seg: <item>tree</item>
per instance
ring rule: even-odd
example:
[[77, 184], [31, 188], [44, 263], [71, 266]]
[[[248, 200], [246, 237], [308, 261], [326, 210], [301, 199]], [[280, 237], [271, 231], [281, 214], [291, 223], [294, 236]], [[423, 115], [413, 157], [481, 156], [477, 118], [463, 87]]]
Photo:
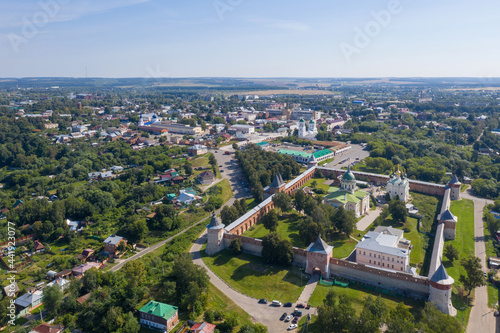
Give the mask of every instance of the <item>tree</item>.
[[405, 202], [398, 199], [394, 199], [390, 201], [389, 206], [389, 211], [392, 216], [393, 220], [396, 222], [405, 223], [408, 216], [408, 213], [406, 207]]
[[419, 322], [419, 331], [429, 333], [454, 333], [462, 331], [462, 327], [460, 323], [457, 318], [450, 316], [439, 311], [435, 305], [431, 302], [427, 302], [424, 307], [422, 311], [421, 318]]
[[331, 219], [335, 227], [341, 232], [345, 233], [346, 235], [350, 235], [354, 230], [357, 221], [352, 211], [346, 211], [343, 206], [339, 206], [336, 212]]
[[382, 324], [385, 320], [388, 311], [387, 306], [380, 297], [375, 298], [368, 296], [365, 300], [363, 305], [363, 309], [359, 317], [356, 322], [355, 332], [364, 333], [378, 333]]
[[321, 331], [325, 333], [344, 332], [346, 333], [351, 331], [354, 324], [355, 316], [356, 312], [352, 305], [352, 301], [349, 296], [336, 294], [333, 290], [330, 290], [326, 296], [322, 306], [318, 310], [318, 327], [321, 327]]
[[217, 161], [214, 155], [213, 154], [209, 154], [209, 164], [213, 167], [215, 167], [217, 165]]
[[389, 315], [386, 321], [387, 329], [386, 333], [415, 333], [415, 329], [414, 318], [410, 311], [406, 308], [402, 302], [399, 302], [397, 306], [389, 312]]
[[450, 243], [448, 243], [445, 248], [444, 251], [444, 253], [447, 259], [453, 264], [454, 260], [456, 260], [459, 258], [459, 254], [457, 249]]
[[262, 243], [262, 256], [265, 262], [270, 264], [274, 264], [286, 266], [292, 263], [294, 254], [293, 249], [291, 244], [288, 240], [284, 240], [276, 233], [270, 233], [263, 238]]
[[58, 314], [63, 302], [63, 293], [59, 285], [55, 284], [53, 285], [45, 288], [43, 292], [44, 296], [44, 304], [46, 308], [51, 310], [55, 313], [53, 314]]
[[242, 251], [242, 242], [240, 238], [236, 238], [232, 240], [229, 247], [230, 251], [235, 255], [239, 255]]
[[228, 207], [230, 206], [224, 206], [221, 211], [221, 215], [220, 213], [222, 223], [226, 226], [228, 225], [237, 219], [239, 215], [237, 210], [234, 206]]
[[131, 287], [135, 287], [144, 284], [146, 277], [146, 270], [143, 261], [138, 260], [134, 260], [126, 263], [123, 268], [125, 275], [129, 281]]
[[238, 144], [237, 143], [233, 143], [232, 146], [232, 147], [234, 150], [238, 150], [239, 148]]
[[278, 222], [278, 217], [275, 209], [272, 209], [272, 210], [265, 214], [262, 218], [262, 222], [265, 228], [271, 231], [271, 232], [275, 232], [277, 230]]
[[188, 163], [184, 164], [184, 166], [185, 172], [187, 176], [191, 176], [193, 172], [193, 169], [191, 164], [189, 163]]
[[282, 191], [281, 191], [273, 195], [273, 202], [275, 206], [281, 210], [281, 216], [284, 211], [289, 211], [292, 207], [292, 202], [291, 198], [286, 192]]
[[254, 323], [256, 324], [251, 324], [242, 326], [238, 332], [239, 333], [268, 333], [268, 331], [267, 327], [262, 324], [258, 323]]
[[294, 205], [296, 210], [300, 212], [304, 209], [306, 197], [306, 195], [302, 189], [299, 189], [295, 194], [294, 201]]
[[299, 236], [305, 246], [307, 246], [312, 242], [316, 241], [317, 237], [323, 233], [323, 230], [321, 225], [313, 220], [311, 217], [307, 216], [306, 218], [302, 220], [298, 226]]
[[92, 291], [98, 287], [98, 273], [96, 269], [92, 268], [86, 272], [82, 280], [83, 281], [82, 288], [83, 293], [87, 293]]
[[459, 281], [463, 284], [465, 289], [468, 291], [468, 295], [470, 295], [471, 291], [477, 287], [484, 286], [486, 283], [483, 275], [481, 263], [479, 258], [472, 255], [470, 255], [467, 257], [462, 259], [461, 263], [466, 272], [466, 275], [460, 275]]

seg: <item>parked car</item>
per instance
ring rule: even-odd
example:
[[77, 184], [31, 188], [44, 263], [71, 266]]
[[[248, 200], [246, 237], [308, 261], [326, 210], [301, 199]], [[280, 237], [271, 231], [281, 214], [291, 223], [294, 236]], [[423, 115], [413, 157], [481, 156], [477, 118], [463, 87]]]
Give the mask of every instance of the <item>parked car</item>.
[[293, 321], [292, 319], [292, 324], [297, 324], [299, 319], [300, 318], [296, 316], [297, 317], [294, 317]]
[[298, 308], [305, 308], [305, 305], [302, 303], [300, 303], [295, 306]]
[[287, 316], [285, 320], [285, 322], [289, 322], [293, 317], [291, 314]]
[[265, 299], [261, 299], [257, 302], [260, 304], [266, 304], [269, 302]]
[[287, 312], [283, 313], [281, 317], [280, 316], [280, 321], [284, 321], [287, 317], [287, 313], [285, 313]]
[[306, 309], [310, 309], [310, 305], [308, 303], [306, 306]]
[[292, 324], [286, 329], [288, 330], [292, 330], [297, 328], [297, 325], [296, 324]]
[[292, 303], [290, 302], [285, 303], [283, 306], [286, 307], [292, 307]]
[[278, 307], [282, 305], [280, 301], [274, 300], [273, 300], [271, 305], [274, 306], [278, 306]]

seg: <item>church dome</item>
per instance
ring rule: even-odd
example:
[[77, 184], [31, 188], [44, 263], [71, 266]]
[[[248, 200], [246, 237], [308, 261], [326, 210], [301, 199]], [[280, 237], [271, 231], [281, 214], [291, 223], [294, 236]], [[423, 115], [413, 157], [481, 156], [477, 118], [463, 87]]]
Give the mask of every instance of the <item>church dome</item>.
[[355, 177], [353, 173], [351, 172], [350, 167], [351, 166], [348, 166], [348, 170], [347, 171], [343, 176], [342, 180], [346, 180], [355, 181]]
[[304, 123], [305, 122], [303, 118], [301, 118], [299, 122]]

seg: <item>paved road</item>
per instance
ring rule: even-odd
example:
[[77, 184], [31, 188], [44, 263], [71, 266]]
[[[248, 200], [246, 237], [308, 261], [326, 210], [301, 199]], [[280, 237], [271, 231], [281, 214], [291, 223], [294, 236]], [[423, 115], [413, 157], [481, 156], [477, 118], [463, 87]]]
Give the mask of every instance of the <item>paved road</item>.
[[[278, 333], [285, 332], [290, 323], [285, 323], [279, 320], [280, 316], [285, 312], [290, 315], [294, 308], [273, 307], [269, 305], [259, 304], [257, 299], [241, 294], [230, 287], [209, 269], [203, 261], [200, 254], [201, 246], [206, 242], [205, 231], [202, 236], [195, 242], [190, 251], [193, 255], [193, 259], [194, 263], [206, 269], [210, 279], [211, 283], [251, 316], [253, 321], [266, 325], [271, 333]], [[308, 310], [301, 308], [303, 315], [307, 315], [307, 313], [316, 314], [316, 308], [312, 308]]]
[[[500, 324], [497, 319], [493, 315], [493, 309], [488, 308], [488, 303], [487, 286], [476, 288], [474, 306], [472, 307], [467, 328], [467, 333], [492, 332], [500, 332]], [[475, 247], [475, 255], [481, 259], [481, 264], [484, 271], [488, 271], [486, 260], [486, 253], [484, 237], [483, 209], [486, 204], [493, 203], [493, 201], [477, 197], [470, 192], [470, 190], [462, 193], [462, 198], [474, 200], [474, 225]]]

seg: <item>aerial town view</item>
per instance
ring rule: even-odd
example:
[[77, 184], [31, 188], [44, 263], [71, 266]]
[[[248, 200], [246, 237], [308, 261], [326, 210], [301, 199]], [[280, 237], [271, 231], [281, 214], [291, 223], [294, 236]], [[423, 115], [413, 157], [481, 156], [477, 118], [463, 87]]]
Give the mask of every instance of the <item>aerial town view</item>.
[[197, 1], [119, 0], [11, 0], [3, 1], [0, 22], [0, 332], [33, 333], [285, 333], [500, 333], [500, 86], [498, 2], [381, 0], [348, 2], [320, 0], [309, 3], [301, 1], [223, 0]]

